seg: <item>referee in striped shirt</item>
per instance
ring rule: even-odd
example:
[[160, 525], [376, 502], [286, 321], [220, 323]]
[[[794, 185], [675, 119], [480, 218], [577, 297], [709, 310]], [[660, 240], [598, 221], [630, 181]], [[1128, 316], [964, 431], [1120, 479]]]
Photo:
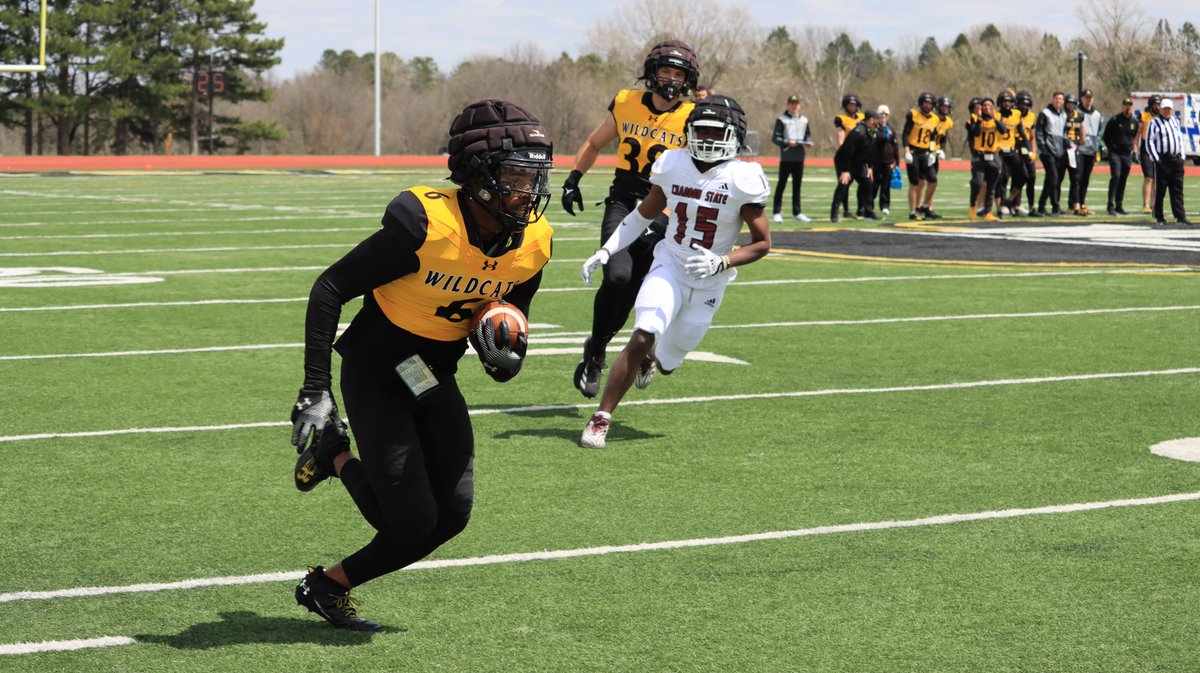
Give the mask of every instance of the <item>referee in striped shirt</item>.
[[1168, 189], [1170, 190], [1172, 210], [1177, 223], [1187, 225], [1192, 224], [1187, 220], [1183, 200], [1184, 168], [1184, 139], [1179, 122], [1173, 115], [1173, 104], [1170, 98], [1164, 97], [1160, 105], [1159, 116], [1150, 121], [1146, 133], [1146, 143], [1147, 153], [1155, 166], [1155, 194], [1153, 214], [1157, 226], [1165, 226], [1164, 197]]

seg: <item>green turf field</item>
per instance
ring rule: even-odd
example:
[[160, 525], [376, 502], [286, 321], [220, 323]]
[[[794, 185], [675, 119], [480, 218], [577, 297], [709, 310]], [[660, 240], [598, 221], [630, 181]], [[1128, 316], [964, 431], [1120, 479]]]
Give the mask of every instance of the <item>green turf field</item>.
[[[477, 447], [475, 512], [469, 528], [423, 564], [358, 588], [363, 615], [390, 627], [375, 636], [335, 631], [294, 604], [292, 589], [305, 564], [333, 564], [370, 538], [369, 529], [337, 481], [304, 495], [292, 488], [289, 410], [301, 381], [304, 302], [316, 274], [376, 228], [383, 206], [403, 187], [440, 180], [445, 171], [341, 174], [0, 176], [0, 448], [7, 467], [0, 474], [0, 671], [357, 671], [1068, 672], [1200, 671], [1200, 465], [1150, 455], [1155, 443], [1200, 435], [1200, 276], [1191, 268], [1045, 267], [840, 260], [777, 254], [742, 270], [700, 350], [709, 355], [625, 398], [604, 450], [579, 449], [578, 437], [593, 408], [569, 382], [590, 320], [591, 292], [579, 282], [579, 265], [596, 247], [607, 170], [583, 182], [586, 212], [571, 219], [554, 200], [555, 254], [533, 308], [529, 359], [516, 381], [495, 385], [471, 359], [463, 362], [459, 381], [473, 411]], [[805, 212], [826, 215], [833, 171], [814, 171], [805, 184]], [[948, 174], [937, 204], [966, 202], [965, 176]], [[85, 649], [21, 654], [17, 644], [75, 640]], [[1187, 193], [1200, 206], [1196, 178]]]

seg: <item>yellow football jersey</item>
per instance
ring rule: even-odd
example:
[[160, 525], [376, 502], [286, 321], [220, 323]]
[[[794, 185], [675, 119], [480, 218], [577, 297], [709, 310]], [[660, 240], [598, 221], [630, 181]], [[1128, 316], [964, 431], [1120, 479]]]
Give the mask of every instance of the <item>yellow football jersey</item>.
[[936, 151], [940, 149], [949, 132], [954, 127], [954, 120], [948, 115], [942, 118], [939, 114], [937, 121], [933, 142], [931, 144], [931, 150]]
[[1020, 119], [1020, 127], [1018, 131], [1018, 140], [1023, 147], [1030, 147], [1030, 139], [1034, 137], [1033, 130], [1036, 123], [1037, 115], [1031, 110], [1023, 113]]
[[844, 129], [847, 133], [853, 129], [857, 124], [865, 118], [865, 114], [862, 112], [857, 112], [852, 116], [843, 113], [835, 115], [835, 126]]
[[918, 108], [912, 108], [910, 112], [913, 124], [909, 136], [905, 141], [909, 146], [919, 149], [929, 149], [937, 129], [939, 118], [934, 112], [927, 114]]
[[979, 119], [978, 123], [979, 127], [979, 133], [972, 138], [972, 145], [973, 149], [979, 152], [993, 152], [997, 151], [999, 147], [1000, 135], [995, 118], [988, 120]]
[[618, 135], [617, 163], [615, 185], [642, 198], [650, 191], [649, 177], [653, 163], [664, 150], [683, 148], [686, 144], [685, 123], [695, 104], [690, 101], [679, 101], [667, 111], [659, 112], [652, 108], [652, 93], [644, 90], [626, 89], [617, 93], [609, 108], [616, 124]]
[[[389, 321], [412, 334], [439, 341], [455, 341], [467, 337], [472, 315], [484, 302], [501, 299], [516, 286], [533, 278], [550, 260], [553, 230], [545, 219], [540, 216], [526, 226], [519, 245], [500, 256], [490, 257], [470, 242], [458, 199], [458, 187], [438, 189], [418, 185], [410, 189], [424, 209], [423, 217], [427, 224], [425, 240], [415, 252], [420, 262], [419, 270], [374, 289], [374, 297]], [[422, 214], [412, 213], [413, 221], [420, 221]]]
[[1011, 150], [1015, 148], [1021, 122], [1022, 115], [1020, 111], [1014, 108], [1009, 111], [1007, 115], [1001, 115], [1001, 118], [1007, 127], [1007, 131], [1000, 134], [997, 143], [998, 148], [1004, 150]]
[[1067, 138], [1074, 143], [1079, 143], [1082, 135], [1082, 128], [1084, 121], [1083, 115], [1077, 110], [1066, 113], [1065, 133]]

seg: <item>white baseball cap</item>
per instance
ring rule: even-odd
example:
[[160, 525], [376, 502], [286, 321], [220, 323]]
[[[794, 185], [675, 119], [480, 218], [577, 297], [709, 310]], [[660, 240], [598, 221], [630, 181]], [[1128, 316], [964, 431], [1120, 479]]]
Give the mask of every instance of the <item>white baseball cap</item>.
[[877, 112], [880, 114], [888, 114], [890, 117], [890, 108], [886, 104], [877, 106]]
[[1160, 104], [1160, 108], [1173, 108], [1173, 104], [1171, 99], [1164, 97]]

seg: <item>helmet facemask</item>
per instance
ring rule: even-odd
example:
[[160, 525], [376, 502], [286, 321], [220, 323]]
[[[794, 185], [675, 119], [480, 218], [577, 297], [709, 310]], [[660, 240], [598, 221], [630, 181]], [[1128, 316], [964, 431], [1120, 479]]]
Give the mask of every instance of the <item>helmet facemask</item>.
[[552, 163], [550, 152], [540, 148], [493, 153], [472, 159], [473, 163], [478, 163], [478, 169], [466, 184], [468, 195], [498, 221], [503, 229], [501, 237], [488, 253], [490, 255], [506, 246], [513, 235], [521, 232], [529, 223], [542, 215], [550, 202], [550, 174]]
[[[696, 160], [707, 163], [716, 163], [736, 157], [740, 149], [740, 145], [735, 127], [722, 120], [714, 119], [701, 119], [689, 123], [686, 130], [688, 151]], [[701, 137], [699, 130], [703, 128], [722, 129], [719, 139], [706, 139]]]

